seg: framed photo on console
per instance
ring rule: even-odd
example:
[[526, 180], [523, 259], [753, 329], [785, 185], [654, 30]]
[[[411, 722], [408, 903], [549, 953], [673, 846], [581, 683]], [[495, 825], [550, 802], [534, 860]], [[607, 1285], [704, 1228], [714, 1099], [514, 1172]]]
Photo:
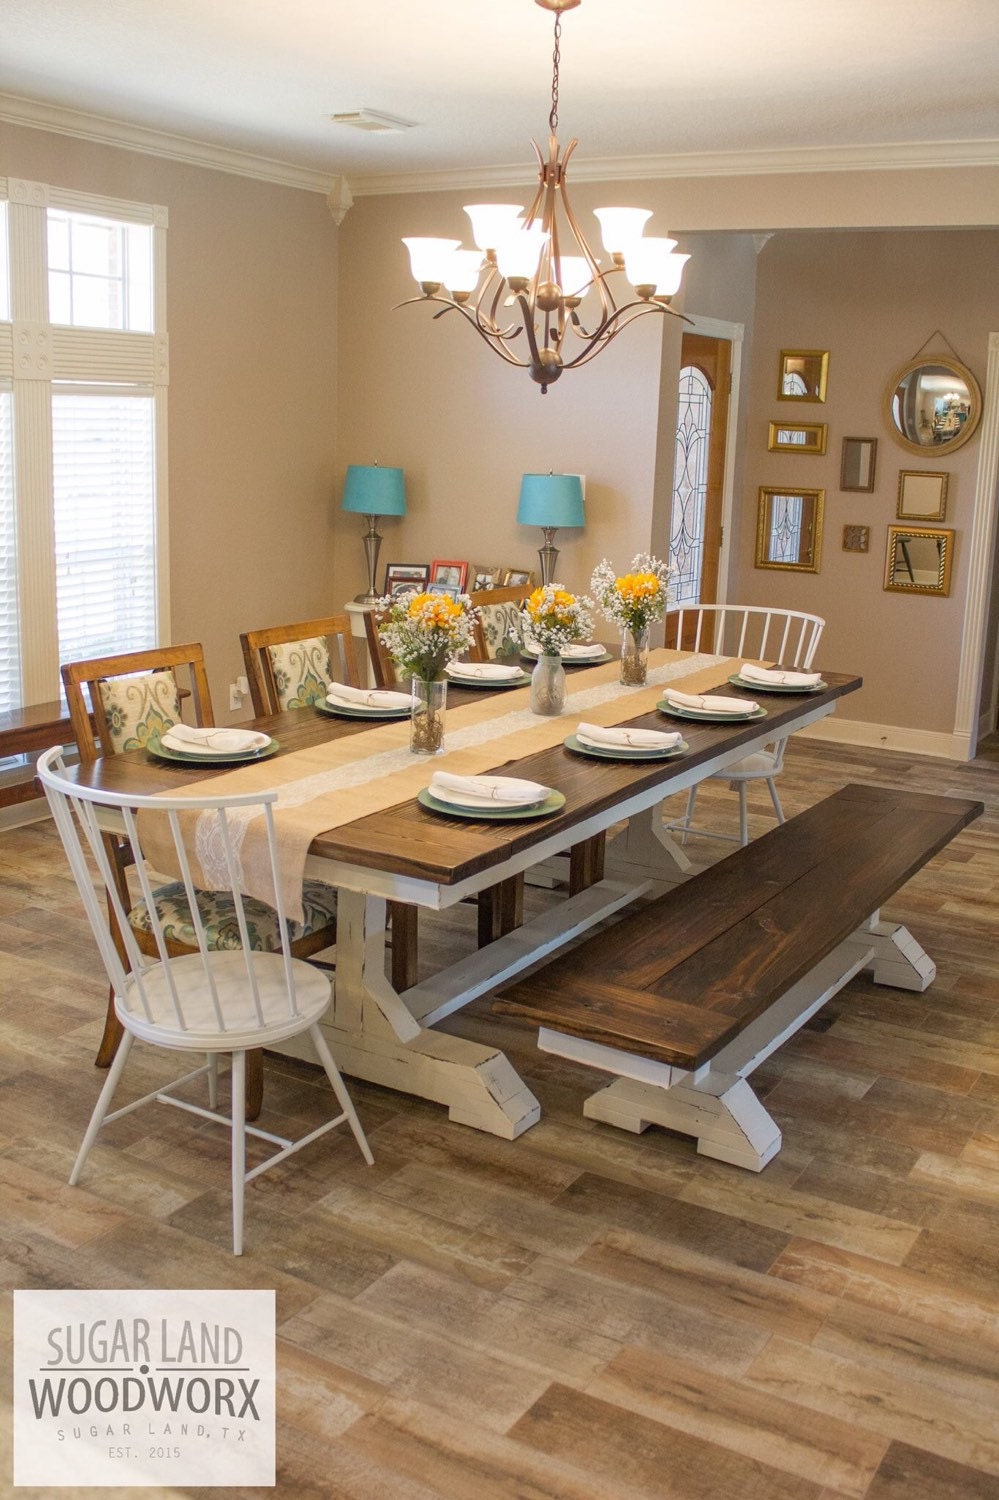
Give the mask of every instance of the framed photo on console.
[[445, 560], [436, 559], [430, 563], [430, 584], [436, 587], [444, 584], [449, 592], [452, 588], [456, 594], [464, 592], [467, 584], [469, 565], [467, 561]]
[[425, 589], [429, 578], [429, 565], [423, 564], [390, 563], [386, 565], [383, 592], [386, 596], [396, 596], [407, 593], [416, 593]]

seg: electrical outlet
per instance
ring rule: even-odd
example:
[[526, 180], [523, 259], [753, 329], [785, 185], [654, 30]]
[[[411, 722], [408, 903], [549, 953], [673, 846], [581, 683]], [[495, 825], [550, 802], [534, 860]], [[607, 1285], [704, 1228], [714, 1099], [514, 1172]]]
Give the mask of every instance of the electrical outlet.
[[229, 708], [234, 711], [239, 710], [242, 706], [242, 693], [238, 682], [234, 682], [229, 685]]

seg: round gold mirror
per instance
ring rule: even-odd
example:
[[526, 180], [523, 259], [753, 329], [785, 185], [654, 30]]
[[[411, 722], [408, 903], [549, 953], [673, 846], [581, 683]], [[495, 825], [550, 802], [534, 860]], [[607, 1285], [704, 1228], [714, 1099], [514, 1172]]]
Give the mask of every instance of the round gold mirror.
[[923, 454], [942, 450], [953, 451], [971, 438], [979, 422], [982, 408], [981, 390], [972, 372], [958, 361], [941, 356], [921, 356], [902, 368], [889, 383], [884, 397], [884, 417], [893, 437], [908, 451]]

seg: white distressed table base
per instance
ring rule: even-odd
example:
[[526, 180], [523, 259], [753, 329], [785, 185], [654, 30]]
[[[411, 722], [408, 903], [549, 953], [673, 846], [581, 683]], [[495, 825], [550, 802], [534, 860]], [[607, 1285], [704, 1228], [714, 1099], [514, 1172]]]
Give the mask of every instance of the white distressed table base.
[[935, 975], [935, 965], [903, 926], [880, 922], [878, 914], [825, 957], [803, 978], [703, 1066], [692, 1072], [542, 1026], [538, 1041], [541, 1050], [617, 1075], [615, 1081], [583, 1101], [584, 1116], [640, 1134], [652, 1123], [695, 1137], [699, 1153], [758, 1173], [778, 1152], [782, 1142], [780, 1130], [745, 1079], [862, 969], [872, 969], [875, 982], [899, 988], [924, 990]]

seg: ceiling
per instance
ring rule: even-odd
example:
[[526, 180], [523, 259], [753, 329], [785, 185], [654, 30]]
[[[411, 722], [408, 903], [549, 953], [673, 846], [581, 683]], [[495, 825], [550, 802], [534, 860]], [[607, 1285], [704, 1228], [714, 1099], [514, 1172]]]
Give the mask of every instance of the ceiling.
[[[344, 174], [355, 192], [490, 179], [489, 170], [515, 166], [522, 178], [530, 157], [529, 138], [545, 139], [550, 98], [553, 16], [527, 0], [3, 0], [0, 82], [4, 119], [32, 118], [23, 101], [76, 111], [329, 175]], [[574, 176], [626, 176], [634, 158], [661, 158], [692, 171], [709, 158], [855, 151], [869, 161], [938, 158], [915, 147], [952, 142], [950, 159], [997, 161], [999, 6], [995, 0], [955, 0], [947, 7], [916, 6], [911, 0], [700, 0], [584, 0], [563, 17], [560, 136], [580, 135]], [[364, 107], [416, 122], [404, 133], [367, 134], [332, 124], [329, 115]]]

